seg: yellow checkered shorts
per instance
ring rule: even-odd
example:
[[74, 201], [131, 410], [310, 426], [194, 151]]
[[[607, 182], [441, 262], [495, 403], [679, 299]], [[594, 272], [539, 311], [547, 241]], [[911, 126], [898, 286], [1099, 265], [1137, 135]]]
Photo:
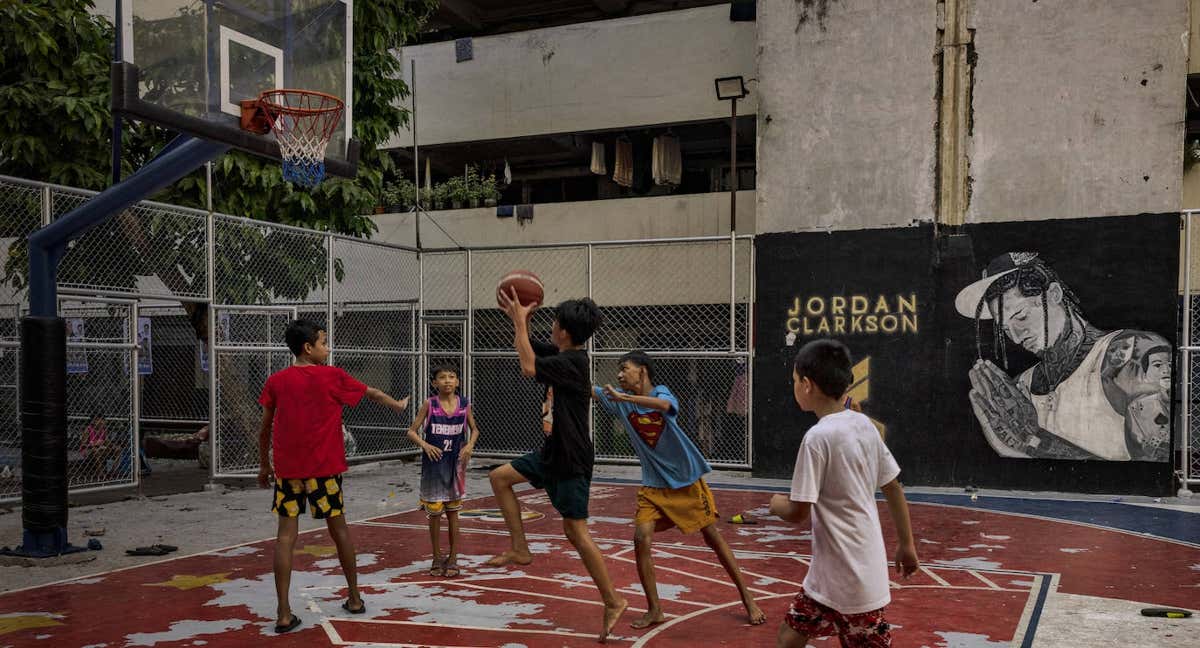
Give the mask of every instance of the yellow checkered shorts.
[[450, 501], [427, 501], [421, 498], [420, 506], [426, 513], [428, 517], [432, 518], [440, 516], [445, 512], [457, 512], [462, 509], [463, 503], [462, 499]]
[[280, 517], [297, 517], [306, 511], [306, 503], [311, 505], [313, 518], [319, 519], [330, 518], [343, 515], [344, 507], [341, 474], [329, 477], [298, 479], [276, 479], [275, 484], [272, 511], [277, 513]]

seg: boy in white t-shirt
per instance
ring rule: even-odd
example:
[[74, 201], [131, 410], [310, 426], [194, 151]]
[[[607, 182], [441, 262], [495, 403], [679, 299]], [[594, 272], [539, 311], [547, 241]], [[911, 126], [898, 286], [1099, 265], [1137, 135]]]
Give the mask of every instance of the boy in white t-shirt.
[[778, 633], [777, 646], [803, 648], [809, 639], [837, 635], [845, 648], [875, 648], [891, 646], [891, 628], [882, 615], [890, 599], [888, 567], [874, 492], [883, 489], [900, 543], [895, 557], [896, 569], [906, 578], [919, 568], [906, 499], [897, 478], [900, 469], [869, 418], [846, 408], [842, 398], [852, 381], [850, 353], [842, 343], [825, 339], [807, 343], [796, 355], [793, 377], [795, 399], [802, 410], [815, 413], [820, 419], [804, 436], [796, 461], [790, 495], [774, 495], [769, 511], [786, 521], [800, 524], [812, 515], [813, 557], [810, 569]]

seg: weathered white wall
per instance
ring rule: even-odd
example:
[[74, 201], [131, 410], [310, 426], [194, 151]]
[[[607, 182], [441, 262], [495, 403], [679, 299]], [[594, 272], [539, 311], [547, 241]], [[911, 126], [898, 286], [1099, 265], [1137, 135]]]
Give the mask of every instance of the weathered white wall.
[[[705, 193], [684, 195], [541, 204], [534, 206], [534, 219], [523, 226], [514, 218], [497, 218], [495, 208], [430, 211], [422, 220], [421, 235], [423, 248], [496, 246], [729, 235], [729, 193]], [[415, 246], [414, 216], [410, 213], [374, 215], [373, 219], [380, 229], [372, 239], [402, 245]], [[753, 233], [755, 226], [755, 191], [738, 192], [738, 232], [746, 234]]]
[[974, 2], [977, 61], [975, 72], [970, 172], [974, 184], [967, 216], [969, 222], [1033, 220], [1174, 211], [1181, 206], [1183, 128], [1189, 16], [1187, 0], [1140, 0], [1132, 3], [1089, 0], [1057, 0], [1053, 2], [1006, 1]]
[[936, 39], [936, 0], [841, 0], [829, 3], [825, 17], [797, 25], [804, 4], [793, 0], [760, 0], [758, 7], [758, 199], [757, 220], [759, 232], [888, 227], [933, 219], [937, 69], [933, 61]]
[[[513, 218], [498, 219], [493, 208], [437, 211], [423, 217], [421, 235], [424, 248], [452, 247], [456, 242], [466, 247], [579, 243], [593, 241], [632, 240], [729, 235], [729, 197], [727, 193], [699, 194], [536, 205], [534, 221], [522, 226]], [[592, 285], [593, 295], [605, 305], [719, 303], [729, 300], [729, 247], [727, 241], [684, 244], [606, 246], [593, 248], [593, 275], [604, 279]], [[540, 275], [546, 283], [547, 304], [587, 294], [587, 251], [582, 247], [472, 252], [472, 274], [477, 279], [470, 292], [473, 304], [493, 304], [495, 283], [507, 270], [528, 269]], [[426, 309], [460, 309], [466, 307], [465, 256], [458, 252], [425, 257]], [[413, 214], [385, 214], [373, 216], [380, 229], [373, 239], [403, 245], [414, 245]], [[752, 275], [749, 269], [750, 243], [740, 241], [735, 259], [738, 269], [737, 299], [748, 300]], [[739, 233], [754, 232], [754, 191], [738, 192]]]
[[[417, 62], [416, 94], [419, 144], [426, 145], [607, 129], [726, 117], [730, 105], [715, 98], [714, 78], [735, 75], [754, 77], [755, 24], [730, 21], [728, 5], [716, 6], [570, 25], [474, 39], [474, 60], [456, 64], [454, 42], [405, 47], [400, 53], [406, 80], [410, 77], [410, 59]], [[389, 141], [389, 148], [411, 146], [411, 134], [406, 130]], [[739, 103], [739, 113], [752, 114], [756, 108], [752, 99]]]

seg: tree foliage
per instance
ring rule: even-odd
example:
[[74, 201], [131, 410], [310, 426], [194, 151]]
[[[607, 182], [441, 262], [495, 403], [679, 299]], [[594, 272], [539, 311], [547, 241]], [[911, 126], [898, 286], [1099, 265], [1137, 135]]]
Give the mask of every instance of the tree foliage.
[[[111, 183], [110, 67], [114, 31], [107, 19], [94, 13], [92, 0], [0, 0], [0, 99], [0, 173], [100, 191]], [[392, 159], [378, 148], [408, 122], [403, 100], [409, 95], [395, 51], [419, 30], [423, 21], [436, 8], [437, 0], [380, 0], [354, 3], [354, 136], [362, 145], [357, 179], [328, 178], [313, 190], [300, 189], [283, 180], [279, 163], [236, 151], [226, 154], [213, 165], [214, 209], [219, 212], [363, 237], [371, 236], [375, 226], [367, 215], [378, 201], [385, 178], [394, 173]], [[157, 275], [171, 290], [197, 293], [196, 261], [203, 258], [203, 231], [176, 215], [140, 210], [127, 212], [82, 238], [65, 259], [59, 281], [133, 289], [136, 275]], [[256, 304], [272, 298], [301, 299], [324, 283], [326, 266], [320, 242], [282, 247], [278, 230], [246, 227], [236, 234], [218, 232], [221, 276], [237, 278], [242, 286], [230, 300]], [[125, 123], [123, 173], [127, 175], [151, 159], [174, 134], [149, 124]], [[205, 172], [200, 169], [152, 198], [163, 202], [200, 208], [206, 205]], [[4, 279], [13, 287], [23, 288], [27, 271], [23, 232], [9, 231], [29, 224], [0, 221], [1, 235], [18, 239], [10, 250]], [[311, 257], [291, 265], [287, 273], [267, 270], [287, 262], [286, 254]]]

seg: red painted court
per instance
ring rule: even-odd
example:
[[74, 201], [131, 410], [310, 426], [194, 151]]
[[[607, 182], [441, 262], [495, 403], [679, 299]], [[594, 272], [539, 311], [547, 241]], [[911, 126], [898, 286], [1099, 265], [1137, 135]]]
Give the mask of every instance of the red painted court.
[[[503, 523], [490, 512], [491, 498], [472, 499], [463, 523], [462, 576], [454, 579], [428, 578], [428, 537], [422, 512], [414, 511], [353, 524], [368, 615], [350, 617], [339, 608], [346, 592], [331, 542], [323, 531], [301, 534], [292, 585], [292, 605], [305, 625], [284, 637], [272, 633], [275, 607], [271, 569], [271, 540], [0, 595], [0, 645], [31, 646], [358, 646], [527, 647], [594, 646], [602, 612], [597, 593], [561, 531], [561, 525], [541, 491], [527, 491], [522, 498], [535, 563], [515, 569], [480, 568], [482, 561], [507, 545]], [[896, 646], [947, 646], [967, 638], [1030, 646], [1047, 592], [1054, 591], [1185, 607], [1193, 606], [1200, 581], [1200, 546], [1194, 543], [1016, 512], [1000, 512], [914, 500], [912, 514], [924, 569], [911, 580], [895, 584], [889, 618], [896, 627]], [[592, 531], [631, 607], [609, 640], [615, 646], [772, 646], [778, 623], [805, 574], [810, 547], [807, 531], [769, 520], [746, 526], [721, 525], [769, 619], [765, 626], [749, 627], [735, 589], [698, 535], [659, 534], [655, 567], [669, 622], [637, 632], [628, 627], [644, 605], [633, 560], [631, 515], [634, 507], [634, 485], [597, 483], [592, 490]], [[769, 492], [714, 488], [721, 511], [763, 513]], [[891, 528], [884, 527], [890, 548]]]

